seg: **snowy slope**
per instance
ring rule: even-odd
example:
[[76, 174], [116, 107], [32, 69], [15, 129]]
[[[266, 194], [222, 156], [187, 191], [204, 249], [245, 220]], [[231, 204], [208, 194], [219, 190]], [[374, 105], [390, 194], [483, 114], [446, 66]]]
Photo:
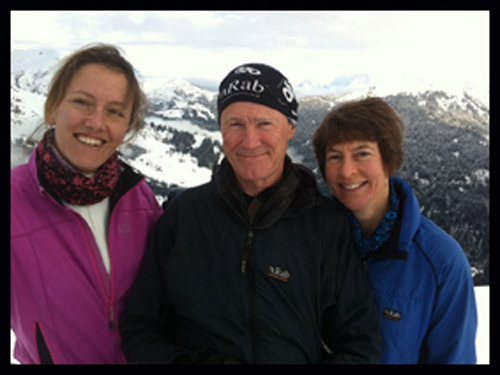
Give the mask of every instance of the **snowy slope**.
[[53, 69], [60, 60], [62, 56], [61, 51], [50, 49], [35, 49], [31, 50], [16, 50], [11, 52], [11, 86], [27, 91], [39, 94], [46, 94], [48, 85], [53, 74]]
[[148, 93], [149, 100], [153, 113], [166, 119], [195, 118], [199, 121], [212, 122], [216, 120], [213, 111], [209, 108], [215, 105], [215, 101], [216, 93], [198, 87], [182, 79], [171, 79]]
[[24, 139], [28, 137], [38, 125], [42, 122], [44, 101], [45, 97], [44, 96], [20, 89], [11, 86], [11, 142], [13, 142], [17, 139]]
[[220, 133], [206, 130], [185, 120], [166, 120], [160, 117], [150, 115], [147, 119], [147, 124], [152, 122], [158, 126], [164, 126], [168, 129], [162, 132], [156, 131], [149, 126], [134, 140], [133, 145], [143, 149], [144, 153], [132, 159], [128, 159], [127, 146], [121, 148], [122, 152], [131, 166], [139, 170], [145, 175], [158, 181], [164, 181], [170, 183], [175, 182], [176, 185], [183, 187], [190, 187], [202, 184], [209, 181], [211, 176], [211, 171], [207, 168], [203, 168], [199, 167], [197, 159], [183, 152], [176, 151], [175, 145], [164, 142], [169, 141], [168, 136], [168, 130], [173, 130], [182, 131], [194, 135], [195, 141], [193, 148], [199, 146], [202, 142], [206, 138], [221, 142], [222, 141]]
[[490, 307], [490, 286], [481, 286], [479, 287], [475, 287], [477, 308], [478, 310], [478, 327], [476, 341], [477, 363], [480, 364], [490, 364], [490, 313], [489, 315]]

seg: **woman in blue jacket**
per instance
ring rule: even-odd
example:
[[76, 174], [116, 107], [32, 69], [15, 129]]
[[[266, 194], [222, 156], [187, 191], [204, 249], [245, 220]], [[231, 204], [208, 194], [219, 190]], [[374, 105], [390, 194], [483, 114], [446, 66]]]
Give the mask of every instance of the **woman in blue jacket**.
[[402, 164], [403, 122], [389, 105], [379, 98], [370, 98], [343, 104], [327, 114], [313, 137], [313, 143], [319, 168], [335, 197], [348, 209], [355, 236], [356, 247], [363, 259], [378, 306], [382, 335], [381, 364], [452, 364], [476, 362], [475, 343], [477, 316], [472, 279], [468, 262], [460, 245], [447, 233], [421, 214], [419, 204], [409, 185], [401, 179], [393, 177]]

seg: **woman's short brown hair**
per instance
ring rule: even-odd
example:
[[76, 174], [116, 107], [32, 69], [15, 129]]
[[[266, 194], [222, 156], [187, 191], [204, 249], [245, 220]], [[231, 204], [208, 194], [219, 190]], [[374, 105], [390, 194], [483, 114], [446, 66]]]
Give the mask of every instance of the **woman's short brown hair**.
[[325, 155], [327, 147], [342, 143], [361, 140], [374, 142], [378, 144], [385, 170], [389, 177], [393, 176], [403, 164], [403, 137], [404, 125], [402, 120], [386, 102], [379, 98], [374, 97], [342, 104], [332, 109], [325, 117], [315, 133], [312, 141], [317, 161], [321, 174], [325, 179]]
[[133, 67], [123, 56], [118, 47], [107, 44], [94, 44], [89, 46], [84, 47], [63, 59], [50, 84], [44, 107], [44, 114], [45, 122], [48, 123], [48, 118], [51, 114], [61, 102], [68, 86], [75, 73], [82, 67], [87, 64], [93, 63], [102, 64], [110, 69], [124, 74], [128, 82], [128, 91], [127, 96], [131, 98], [132, 102], [132, 113], [130, 121], [128, 125], [128, 131], [132, 138], [142, 129], [145, 123], [145, 111], [147, 103], [146, 97], [139, 84]]

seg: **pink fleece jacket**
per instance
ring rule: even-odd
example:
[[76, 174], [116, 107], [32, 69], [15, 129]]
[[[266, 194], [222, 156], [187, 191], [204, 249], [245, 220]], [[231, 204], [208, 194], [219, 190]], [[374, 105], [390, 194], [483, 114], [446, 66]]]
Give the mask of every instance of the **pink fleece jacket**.
[[29, 364], [51, 362], [58, 364], [103, 364], [126, 363], [120, 348], [120, 338], [118, 330], [118, 321], [139, 267], [150, 231], [161, 213], [161, 209], [152, 192], [143, 179], [129, 187], [119, 199], [110, 214], [108, 240], [111, 267], [109, 276], [106, 272], [93, 235], [85, 220], [73, 210], [59, 203], [39, 184], [34, 152], [28, 163], [11, 170], [11, 326], [17, 338], [13, 356], [21, 362]]

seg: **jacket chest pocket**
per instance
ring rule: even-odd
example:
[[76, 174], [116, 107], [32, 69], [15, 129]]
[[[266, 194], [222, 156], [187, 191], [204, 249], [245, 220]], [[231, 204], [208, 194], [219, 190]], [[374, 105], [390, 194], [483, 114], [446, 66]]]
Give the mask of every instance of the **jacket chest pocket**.
[[412, 352], [418, 356], [422, 344], [427, 330], [428, 322], [426, 315], [425, 300], [395, 296], [374, 291], [374, 296], [376, 300], [378, 308], [383, 351], [390, 352], [396, 351], [401, 352]]

